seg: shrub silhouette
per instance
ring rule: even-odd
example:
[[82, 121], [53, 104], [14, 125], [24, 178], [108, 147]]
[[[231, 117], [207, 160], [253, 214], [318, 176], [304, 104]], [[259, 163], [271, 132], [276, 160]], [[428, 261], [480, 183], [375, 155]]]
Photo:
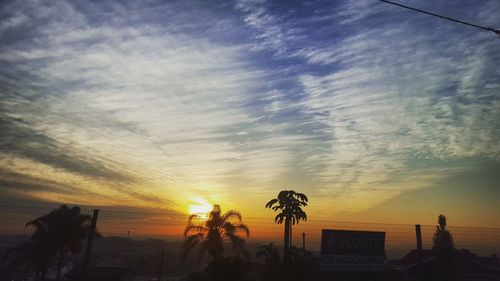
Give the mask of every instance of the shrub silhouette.
[[256, 256], [261, 259], [264, 258], [264, 269], [261, 277], [263, 281], [281, 281], [279, 280], [288, 281], [306, 281], [311, 279], [318, 266], [315, 261], [312, 253], [303, 249], [295, 247], [290, 247], [289, 256], [290, 254], [288, 262], [280, 260], [279, 251], [272, 243], [268, 245], [260, 246]]
[[436, 280], [443, 281], [450, 281], [455, 280], [455, 272], [454, 263], [453, 259], [455, 250], [454, 249], [454, 244], [452, 234], [446, 229], [447, 223], [447, 217], [442, 214], [438, 216], [438, 224], [435, 231], [433, 239], [433, 249], [436, 253], [435, 274]]

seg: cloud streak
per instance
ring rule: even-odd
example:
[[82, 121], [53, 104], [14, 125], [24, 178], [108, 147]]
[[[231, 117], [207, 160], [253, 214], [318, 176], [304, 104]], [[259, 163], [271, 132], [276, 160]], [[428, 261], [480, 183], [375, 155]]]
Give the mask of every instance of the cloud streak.
[[[253, 196], [253, 205], [274, 194], [277, 187], [292, 186], [307, 190], [320, 209], [334, 206], [333, 211], [366, 209], [408, 190], [427, 187], [471, 168], [459, 161], [471, 158], [500, 162], [500, 99], [498, 43], [488, 35], [452, 25], [440, 24], [370, 1], [348, 1], [326, 5], [318, 3], [292, 3], [287, 6], [265, 1], [238, 1], [231, 5], [221, 3], [210, 7], [200, 3], [100, 4], [93, 5], [36, 1], [32, 3], [7, 2], [1, 10], [0, 77], [0, 125], [4, 134], [0, 135], [2, 165], [17, 176], [0, 175], [4, 189], [46, 200], [92, 201], [99, 197], [106, 204], [183, 208], [191, 196], [203, 196], [211, 200], [243, 205], [242, 196]], [[495, 1], [486, 1], [480, 6], [465, 1], [466, 11], [459, 15], [472, 20], [494, 20]], [[461, 11], [463, 6], [448, 7], [442, 2], [434, 8]], [[423, 167], [420, 162], [440, 163], [451, 160], [451, 165], [442, 164]], [[257, 207], [244, 206], [253, 212]]]

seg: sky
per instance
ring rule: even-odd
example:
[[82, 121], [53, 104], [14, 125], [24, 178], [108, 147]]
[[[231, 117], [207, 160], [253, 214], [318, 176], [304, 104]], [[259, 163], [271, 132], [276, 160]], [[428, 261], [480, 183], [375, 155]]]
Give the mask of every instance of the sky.
[[[72, 204], [165, 210], [186, 213], [203, 205], [219, 203], [223, 209], [239, 209], [244, 216], [261, 217], [274, 216], [264, 205], [283, 188], [306, 193], [311, 201], [307, 209], [310, 219], [412, 223], [434, 223], [438, 214], [445, 213], [453, 225], [500, 226], [500, 38], [493, 33], [438, 19], [373, 0], [308, 1], [29, 1], [1, 1], [0, 11], [0, 205]], [[419, 1], [400, 0], [405, 4], [485, 26], [500, 27], [499, 0]]]

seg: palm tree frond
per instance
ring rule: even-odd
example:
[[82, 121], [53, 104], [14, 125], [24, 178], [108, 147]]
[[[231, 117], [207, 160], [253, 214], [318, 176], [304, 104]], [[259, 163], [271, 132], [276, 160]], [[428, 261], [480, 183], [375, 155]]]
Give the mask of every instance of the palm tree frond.
[[188, 218], [188, 222], [189, 226], [191, 224], [193, 219], [198, 218], [198, 219], [202, 219], [204, 218], [200, 215], [195, 213], [196, 214], [191, 214]]
[[42, 223], [39, 219], [35, 219], [35, 220], [27, 222], [25, 225], [25, 227], [34, 227], [35, 229], [39, 229], [43, 228], [43, 224]]
[[277, 199], [273, 199], [271, 200], [267, 203], [265, 207], [267, 208], [271, 208], [274, 204], [278, 203], [280, 201]]
[[204, 227], [199, 225], [191, 225], [185, 228], [183, 236], [186, 237], [187, 236], [189, 232], [195, 231], [198, 232], [194, 235], [203, 234], [201, 233], [206, 233], [208, 231], [207, 228]]
[[285, 219], [285, 214], [283, 213], [279, 213], [275, 218], [275, 223], [279, 224], [283, 223], [284, 217]]
[[262, 250], [260, 247], [264, 247], [265, 246], [260, 246], [258, 251], [256, 254], [256, 258], [258, 259], [262, 257], [266, 258], [265, 259], [265, 260], [269, 260], [270, 258], [270, 254], [266, 250]]
[[286, 200], [287, 197], [289, 197], [289, 194], [294, 191], [282, 190], [284, 191], [280, 191], [278, 195], [277, 200], [282, 201]]
[[302, 193], [296, 193], [296, 196], [302, 201], [308, 202], [308, 199], [306, 195]]
[[237, 226], [236, 224], [236, 229], [245, 232], [246, 236], [249, 237], [250, 233], [250, 231], [248, 227], [244, 224], [238, 224]]
[[235, 233], [237, 230], [236, 226], [233, 224], [229, 222], [225, 222], [221, 227], [223, 231], [221, 234], [226, 233]]
[[256, 255], [256, 258], [259, 258], [264, 257], [265, 261], [266, 264], [271, 265], [276, 265], [280, 264], [280, 258], [277, 247], [272, 243], [271, 243], [267, 245], [262, 245], [260, 246]]
[[249, 259], [249, 255], [248, 251], [244, 248], [245, 243], [245, 239], [244, 239], [233, 234], [227, 234], [227, 236], [232, 243], [234, 249], [244, 254], [244, 256], [248, 259]]
[[235, 218], [239, 221], [237, 222], [241, 222], [242, 218], [241, 214], [238, 212], [233, 210], [229, 210], [231, 211], [226, 212], [222, 217], [224, 221], [229, 220], [227, 219]]

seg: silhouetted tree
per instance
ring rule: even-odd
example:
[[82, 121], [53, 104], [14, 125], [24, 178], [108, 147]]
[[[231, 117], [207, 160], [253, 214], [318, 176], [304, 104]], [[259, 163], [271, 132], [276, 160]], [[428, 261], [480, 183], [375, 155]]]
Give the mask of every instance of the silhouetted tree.
[[312, 275], [316, 268], [315, 260], [312, 252], [306, 250], [302, 248], [292, 247], [290, 249], [290, 264], [291, 270], [286, 271], [293, 273], [286, 279], [291, 280], [297, 280], [306, 281], [310, 279]]
[[90, 215], [81, 214], [81, 209], [77, 206], [70, 208], [63, 204], [61, 207], [50, 212], [27, 223], [26, 227], [33, 227], [34, 231], [29, 242], [11, 250], [17, 256], [16, 259], [21, 261], [25, 265], [26, 270], [33, 269], [42, 280], [46, 280], [46, 274], [52, 258], [58, 255], [57, 268], [57, 279], [59, 281], [62, 263], [66, 253], [78, 253], [81, 248], [81, 243], [88, 235], [90, 231], [91, 219]]
[[265, 260], [265, 264], [275, 265], [279, 264], [281, 262], [278, 250], [276, 246], [272, 243], [268, 244], [270, 245], [263, 245], [259, 246], [259, 248], [257, 252], [256, 257], [259, 258], [263, 257]]
[[23, 274], [26, 274], [29, 270], [33, 270], [35, 273], [37, 278], [42, 280], [46, 280], [46, 276], [50, 263], [51, 257], [55, 254], [48, 243], [41, 243], [42, 239], [35, 239], [31, 238], [29, 242], [23, 244], [6, 250], [4, 254], [4, 258], [10, 260], [10, 264], [9, 264], [11, 268], [24, 267]]
[[239, 251], [248, 257], [248, 253], [244, 247], [245, 243], [245, 239], [237, 235], [239, 232], [243, 232], [248, 238], [249, 234], [249, 228], [244, 224], [242, 224], [242, 218], [240, 213], [236, 211], [229, 211], [223, 214], [221, 212], [220, 205], [214, 205], [213, 209], [209, 214], [208, 219], [202, 224], [197, 224], [193, 223], [193, 219], [197, 217], [203, 219], [199, 214], [192, 214], [188, 220], [188, 225], [184, 232], [185, 240], [182, 247], [183, 249], [183, 258], [185, 258], [195, 246], [199, 245], [199, 259], [207, 252], [213, 257], [213, 261], [217, 261], [222, 258], [224, 251], [223, 238], [229, 239], [235, 250]]
[[257, 258], [264, 258], [264, 269], [261, 277], [263, 281], [296, 281], [309, 281], [317, 267], [312, 253], [304, 249], [295, 247], [290, 247], [289, 255], [289, 261], [285, 262], [281, 261], [278, 250], [272, 243], [268, 245], [260, 246], [257, 254]]
[[433, 239], [433, 249], [436, 253], [436, 261], [435, 266], [436, 280], [444, 281], [448, 281], [455, 280], [454, 265], [453, 266], [454, 247], [453, 238], [451, 233], [446, 229], [447, 221], [446, 216], [442, 215], [438, 215], [438, 224], [435, 231]]
[[300, 220], [307, 220], [307, 215], [302, 209], [303, 206], [307, 206], [308, 199], [307, 196], [301, 193], [297, 193], [292, 190], [283, 190], [278, 194], [277, 198], [271, 200], [266, 204], [266, 208], [270, 208], [275, 211], [280, 211], [280, 213], [276, 215], [275, 219], [275, 223], [281, 224], [285, 221], [284, 230], [284, 257], [286, 262], [289, 258], [289, 254], [288, 253], [291, 246], [291, 241], [292, 225], [298, 224]]
[[436, 226], [436, 230], [434, 234], [433, 241], [433, 248], [434, 250], [443, 251], [449, 251], [454, 249], [454, 246], [452, 234], [446, 229], [447, 223], [447, 217], [442, 214], [438, 216], [438, 225]]
[[275, 245], [271, 243], [272, 244], [259, 246], [259, 248], [256, 255], [257, 259], [264, 258], [264, 269], [262, 277], [262, 281], [279, 280], [284, 274], [284, 269], [280, 257], [279, 252]]

